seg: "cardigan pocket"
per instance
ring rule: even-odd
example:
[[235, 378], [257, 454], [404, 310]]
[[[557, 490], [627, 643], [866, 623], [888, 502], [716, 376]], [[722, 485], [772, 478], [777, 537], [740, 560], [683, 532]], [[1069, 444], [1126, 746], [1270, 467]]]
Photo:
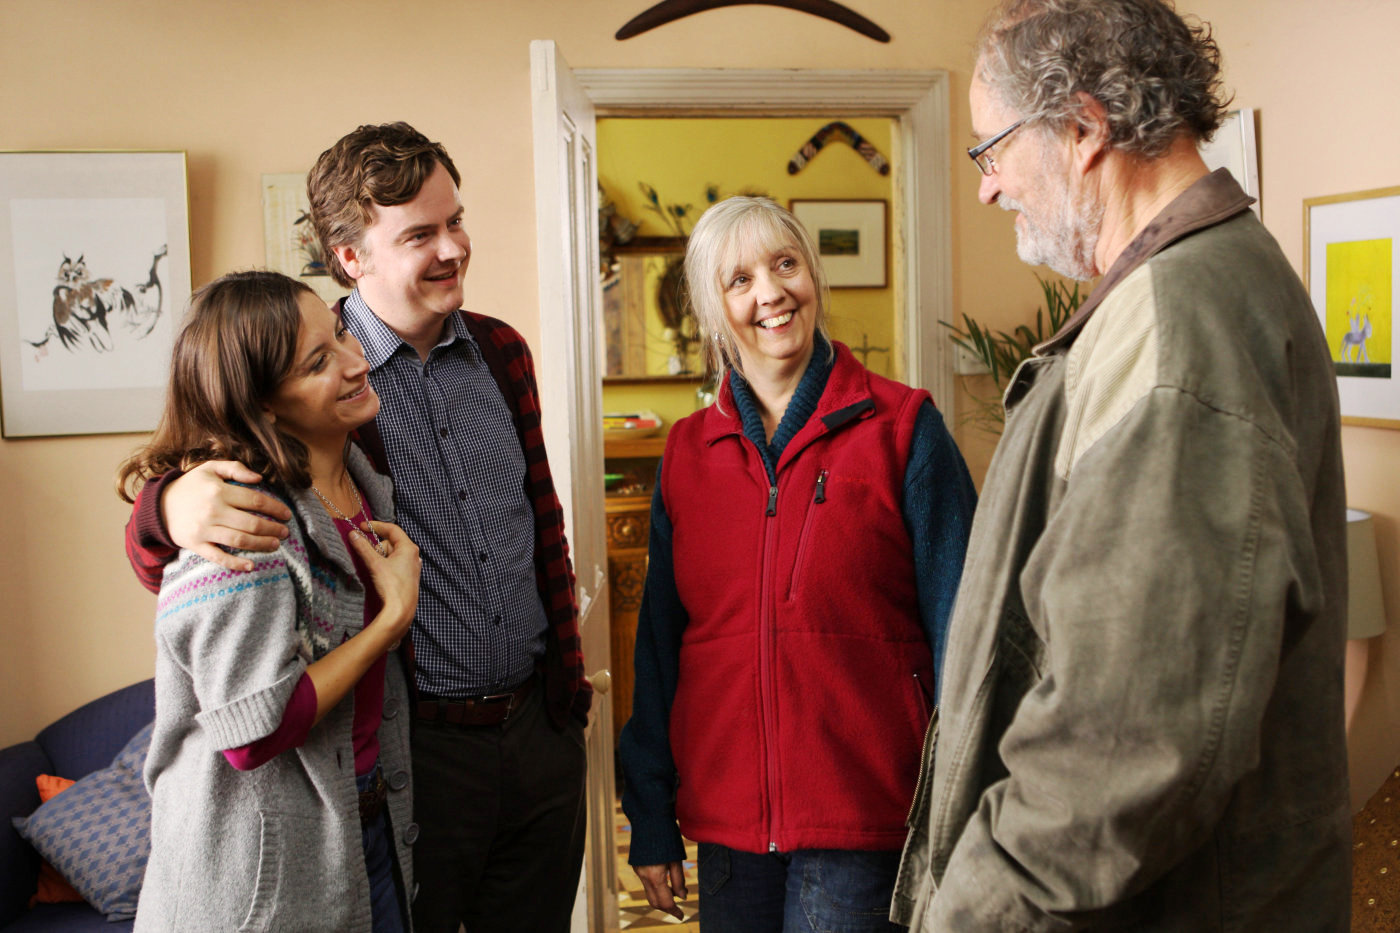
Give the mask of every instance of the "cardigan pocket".
[[303, 928], [308, 924], [326, 923], [325, 929], [340, 928], [347, 919], [347, 904], [354, 899], [336, 877], [346, 878], [346, 867], [334, 852], [317, 851], [325, 827], [323, 820], [267, 810], [259, 810], [260, 832], [257, 870], [251, 904], [239, 931], [276, 931]]

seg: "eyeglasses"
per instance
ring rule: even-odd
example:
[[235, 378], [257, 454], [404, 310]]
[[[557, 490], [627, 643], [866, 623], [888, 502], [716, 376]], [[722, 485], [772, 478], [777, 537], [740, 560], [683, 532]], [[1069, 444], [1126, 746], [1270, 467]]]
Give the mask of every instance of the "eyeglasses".
[[974, 147], [967, 149], [967, 153], [984, 175], [992, 175], [995, 171], [995, 161], [989, 151], [993, 146], [1002, 141], [1029, 119], [1023, 117]]

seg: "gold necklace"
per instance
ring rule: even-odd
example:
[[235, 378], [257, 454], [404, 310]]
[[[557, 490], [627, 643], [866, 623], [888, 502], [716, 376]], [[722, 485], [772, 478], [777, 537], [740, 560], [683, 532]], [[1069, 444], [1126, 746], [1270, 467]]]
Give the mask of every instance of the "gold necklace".
[[[328, 509], [337, 517], [351, 525], [352, 529], [357, 528], [353, 520], [342, 512], [313, 482], [311, 488]], [[386, 549], [381, 540], [373, 529], [373, 523], [366, 521], [367, 525], [376, 550], [382, 555], [386, 555]], [[351, 477], [350, 483], [357, 507], [357, 514], [363, 514], [364, 506], [356, 484]]]

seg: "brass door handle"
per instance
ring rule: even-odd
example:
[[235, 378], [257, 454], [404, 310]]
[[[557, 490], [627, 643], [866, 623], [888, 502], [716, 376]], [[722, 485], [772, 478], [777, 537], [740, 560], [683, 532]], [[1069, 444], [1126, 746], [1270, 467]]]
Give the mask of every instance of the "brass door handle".
[[601, 669], [587, 677], [595, 693], [601, 695], [606, 694], [610, 691], [612, 682], [612, 677], [609, 669]]

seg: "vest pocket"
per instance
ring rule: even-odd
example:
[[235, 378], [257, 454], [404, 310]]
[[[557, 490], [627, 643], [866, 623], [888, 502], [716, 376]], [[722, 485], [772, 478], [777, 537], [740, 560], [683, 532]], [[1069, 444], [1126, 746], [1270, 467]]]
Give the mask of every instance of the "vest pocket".
[[826, 492], [828, 471], [822, 468], [817, 477], [812, 499], [809, 504], [799, 536], [787, 598], [790, 602], [795, 597], [804, 565], [809, 542], [811, 538], [811, 530], [818, 506], [826, 501]]

